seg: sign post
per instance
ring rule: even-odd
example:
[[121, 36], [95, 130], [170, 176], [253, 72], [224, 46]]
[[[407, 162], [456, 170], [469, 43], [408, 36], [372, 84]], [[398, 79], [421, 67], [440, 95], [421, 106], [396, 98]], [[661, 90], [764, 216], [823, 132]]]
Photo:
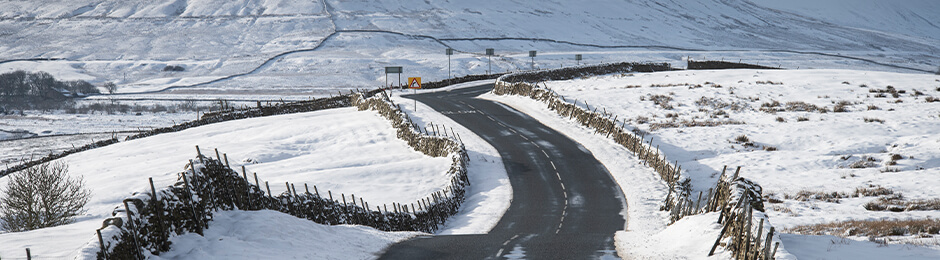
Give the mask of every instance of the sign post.
[[389, 88], [389, 92], [391, 93], [391, 88], [388, 83], [388, 74], [398, 74], [399, 78], [399, 87], [401, 87], [401, 74], [403, 70], [401, 66], [388, 66], [386, 67], [385, 68], [385, 84], [383, 87], [383, 89], [387, 87]]
[[451, 79], [451, 57], [453, 54], [453, 49], [451, 48], [447, 48], [446, 50], [446, 54], [448, 57], [448, 79]]
[[580, 65], [580, 61], [582, 60], [582, 54], [576, 54], [575, 57], [575, 59], [577, 63], [577, 65]]
[[490, 57], [494, 55], [495, 52], [493, 48], [488, 48], [486, 49], [485, 49], [487, 57], [488, 57], [488, 68], [487, 75], [489, 75], [490, 74], [492, 70], [491, 65], [491, 61]]
[[[416, 90], [422, 88], [421, 85], [421, 77], [408, 77], [408, 86], [409, 88], [414, 90], [414, 94], [416, 94]], [[415, 98], [415, 106], [414, 111], [417, 111], [417, 102]]]
[[534, 65], [534, 58], [536, 57], [537, 51], [533, 50], [531, 51], [529, 51], [529, 57], [531, 57], [531, 66], [532, 70], [535, 70]]

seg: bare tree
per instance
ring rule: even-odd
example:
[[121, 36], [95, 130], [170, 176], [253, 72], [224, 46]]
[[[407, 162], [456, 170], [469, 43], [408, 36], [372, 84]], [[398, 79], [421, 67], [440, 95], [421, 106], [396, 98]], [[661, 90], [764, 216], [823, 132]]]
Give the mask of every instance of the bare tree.
[[84, 188], [84, 183], [82, 178], [73, 179], [68, 177], [68, 165], [60, 163], [45, 163], [8, 176], [9, 181], [4, 190], [0, 191], [0, 228], [12, 232], [25, 231], [71, 223], [74, 217], [84, 213], [84, 207], [91, 195], [90, 191]]
[[103, 84], [103, 87], [107, 90], [109, 94], [115, 94], [113, 93], [117, 90], [117, 86], [115, 83], [111, 82], [107, 82]]

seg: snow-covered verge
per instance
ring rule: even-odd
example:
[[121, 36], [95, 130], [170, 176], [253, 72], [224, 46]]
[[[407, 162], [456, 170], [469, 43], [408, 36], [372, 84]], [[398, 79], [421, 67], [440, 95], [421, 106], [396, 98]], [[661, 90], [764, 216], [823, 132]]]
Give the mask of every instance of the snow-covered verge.
[[366, 226], [352, 225], [323, 225], [275, 211], [262, 210], [258, 211], [221, 211], [214, 214], [213, 220], [202, 236], [192, 233], [185, 234], [171, 239], [174, 247], [169, 251], [149, 259], [327, 259], [373, 259], [385, 248], [394, 243], [422, 234], [418, 232], [383, 232]]
[[[638, 127], [638, 131], [662, 141], [660, 149], [679, 162], [692, 178], [694, 188], [701, 192], [712, 186], [723, 165], [744, 166], [741, 175], [761, 183], [767, 196], [767, 214], [779, 229], [849, 220], [936, 219], [938, 210], [916, 210], [896, 212], [866, 210], [866, 204], [886, 200], [892, 203], [927, 202], [940, 196], [927, 187], [936, 186], [937, 159], [939, 111], [932, 98], [940, 95], [940, 78], [930, 75], [838, 70], [798, 70], [792, 71], [731, 70], [727, 71], [682, 71], [638, 74], [626, 74], [543, 83], [548, 87], [568, 98], [598, 106]], [[889, 247], [915, 247], [924, 255], [938, 255], [936, 244], [928, 241], [925, 248], [908, 245], [889, 245]], [[883, 187], [893, 194], [903, 194], [903, 200], [893, 201], [885, 195], [865, 195], [866, 191], [875, 191]], [[904, 237], [931, 235], [908, 233], [893, 241], [905, 241]], [[795, 254], [803, 249], [800, 245], [786, 247]], [[826, 257], [841, 257], [832, 253]], [[739, 139], [743, 134], [748, 140]]]
[[[258, 172], [261, 179], [276, 183], [291, 183], [317, 185], [320, 191], [330, 190], [334, 193], [355, 194], [375, 204], [385, 204], [401, 201], [415, 201], [448, 185], [450, 181], [445, 175], [451, 162], [450, 158], [433, 158], [414, 151], [407, 143], [399, 139], [387, 121], [374, 112], [360, 112], [353, 108], [342, 108], [313, 112], [230, 121], [124, 142], [71, 155], [59, 160], [70, 163], [70, 176], [82, 176], [94, 195], [86, 207], [88, 211], [72, 224], [26, 232], [0, 234], [0, 254], [5, 258], [23, 255], [24, 248], [31, 248], [34, 257], [72, 258], [83, 253], [76, 250], [96, 240], [94, 232], [129, 193], [136, 192], [149, 192], [147, 177], [153, 177], [156, 186], [163, 187], [176, 182], [181, 163], [185, 162], [195, 154], [194, 144], [198, 144], [206, 151], [215, 148], [227, 153], [232, 166], [245, 165], [250, 172]], [[280, 193], [286, 190], [282, 185], [271, 185], [272, 193]], [[7, 180], [0, 178], [0, 185], [5, 185]]]

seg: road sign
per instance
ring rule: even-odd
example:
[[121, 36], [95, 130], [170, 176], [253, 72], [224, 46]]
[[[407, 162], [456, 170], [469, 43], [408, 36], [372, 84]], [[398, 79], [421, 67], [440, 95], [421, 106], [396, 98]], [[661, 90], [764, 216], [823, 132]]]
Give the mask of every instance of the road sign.
[[575, 56], [575, 60], [579, 60], [578, 61], [582, 60], [582, 55], [580, 54], [576, 54]]
[[421, 77], [409, 77], [408, 80], [409, 84], [408, 85], [410, 89], [421, 89]]
[[494, 49], [492, 48], [487, 48], [486, 50], [485, 48], [486, 54], [486, 55], [490, 56], [494, 55]]
[[537, 51], [529, 51], [529, 57], [536, 57]]
[[385, 67], [385, 73], [389, 74], [392, 73], [402, 73], [402, 67], [398, 66], [399, 67]]
[[451, 48], [447, 48], [446, 51], [446, 55], [453, 55], [453, 49]]

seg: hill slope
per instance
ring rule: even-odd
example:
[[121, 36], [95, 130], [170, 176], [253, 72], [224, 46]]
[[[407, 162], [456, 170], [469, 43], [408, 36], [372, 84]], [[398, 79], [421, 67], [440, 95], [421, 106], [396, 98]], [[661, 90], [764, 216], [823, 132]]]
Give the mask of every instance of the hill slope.
[[[64, 58], [68, 61], [46, 61], [69, 64], [76, 72], [97, 78], [92, 82], [117, 81], [127, 91], [147, 91], [204, 82], [235, 74], [250, 73], [233, 82], [228, 80], [212, 85], [216, 88], [244, 88], [262, 83], [279, 87], [267, 92], [311, 91], [311, 87], [364, 87], [385, 81], [379, 69], [387, 65], [407, 65], [407, 72], [435, 80], [446, 77], [448, 65], [442, 50], [448, 46], [459, 50], [454, 57], [453, 74], [483, 73], [490, 67], [486, 58], [479, 56], [484, 48], [493, 47], [502, 58], [494, 60], [494, 71], [529, 69], [527, 50], [540, 50], [537, 67], [557, 67], [572, 63], [572, 53], [584, 53], [588, 63], [616, 60], [649, 60], [681, 63], [683, 57], [700, 55], [736, 59], [755, 59], [790, 65], [779, 60], [800, 61], [804, 68], [813, 64], [828, 66], [878, 66], [835, 59], [790, 54], [762, 56], [768, 50], [793, 50], [848, 54], [928, 70], [936, 70], [940, 43], [935, 22], [940, 5], [935, 1], [838, 1], [825, 4], [777, 3], [765, 0], [747, 1], [714, 0], [670, 1], [593, 1], [587, 4], [564, 1], [476, 1], [472, 2], [390, 1], [331, 1], [321, 2], [192, 0], [164, 2], [100, 0], [0, 2], [0, 56], [8, 58]], [[186, 72], [162, 72], [165, 65], [181, 65]], [[292, 50], [308, 50], [294, 55], [276, 56]], [[36, 66], [25, 64], [5, 65], [10, 68]], [[422, 35], [439, 39], [412, 37], [406, 35]], [[560, 44], [554, 40], [588, 45]]]

